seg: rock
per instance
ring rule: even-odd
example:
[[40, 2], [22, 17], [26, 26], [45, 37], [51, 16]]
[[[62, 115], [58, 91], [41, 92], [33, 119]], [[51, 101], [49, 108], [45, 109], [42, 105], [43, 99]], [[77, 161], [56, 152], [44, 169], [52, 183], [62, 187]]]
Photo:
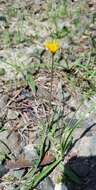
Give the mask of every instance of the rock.
[[44, 3], [45, 0], [33, 0], [33, 3], [37, 5], [40, 4]]
[[5, 155], [9, 154], [13, 155], [18, 158], [19, 151], [20, 151], [22, 147], [21, 143], [21, 139], [19, 134], [13, 130], [13, 131], [10, 135], [9, 137], [10, 130], [12, 127], [10, 122], [9, 122], [4, 125], [5, 132], [4, 130], [1, 134], [0, 132], [0, 141], [1, 139], [0, 144], [0, 152], [3, 154], [7, 154]]
[[0, 165], [0, 178], [8, 172], [8, 169], [1, 164]]
[[[7, 181], [6, 183], [4, 182], [3, 181], [0, 185], [0, 190], [11, 190], [18, 189], [17, 187], [16, 189], [16, 184], [11, 183], [10, 185], [10, 182]], [[10, 177], [9, 176], [9, 178], [10, 178]]]
[[96, 156], [96, 135], [92, 135], [94, 136], [85, 136], [78, 141], [73, 149], [74, 149], [78, 152], [78, 156], [82, 157], [86, 156], [86, 157], [90, 156], [88, 157], [92, 156]]
[[59, 100], [59, 101], [64, 102], [69, 100], [71, 95], [70, 94], [67, 90], [65, 86], [63, 81], [61, 79], [60, 82], [58, 84], [57, 92], [57, 96]]
[[9, 99], [8, 95], [1, 95], [0, 93], [0, 118], [3, 118], [4, 114], [5, 116], [7, 101], [8, 103], [8, 97]]
[[[25, 47], [25, 54], [26, 52], [29, 56], [34, 55], [38, 57], [40, 55], [41, 55], [44, 50], [44, 48], [40, 45], [33, 46], [35, 45], [29, 47]], [[23, 51], [23, 50], [22, 49], [22, 51]], [[38, 54], [38, 55], [37, 56], [37, 54]]]
[[62, 39], [61, 43], [61, 47], [64, 49], [68, 49], [69, 47], [69, 43], [68, 39], [63, 39], [65, 40]]
[[7, 119], [9, 120], [13, 120], [18, 118], [19, 112], [9, 109], [8, 110]]
[[37, 152], [35, 146], [36, 145], [30, 144], [29, 144], [25, 146], [23, 150], [24, 150], [24, 156], [26, 160], [33, 160], [38, 158]]
[[7, 178], [10, 178], [10, 182], [13, 182], [14, 179], [18, 179], [17, 180], [21, 178], [24, 172], [24, 169], [19, 170], [15, 170], [11, 169], [4, 177], [6, 181]]
[[[14, 76], [15, 72], [14, 73], [12, 67], [7, 64], [7, 61], [9, 61], [9, 58], [7, 57], [7, 53], [10, 53], [6, 51], [5, 55], [4, 52], [1, 52], [2, 59], [0, 61], [0, 70], [2, 71], [0, 71], [2, 75], [2, 79], [5, 81], [14, 80], [15, 78], [15, 74]], [[12, 61], [10, 57], [10, 63]]]
[[61, 183], [55, 185], [55, 190], [68, 190], [68, 189], [65, 184]]
[[4, 96], [0, 95], [0, 111], [5, 107], [8, 101], [8, 95], [2, 95]]
[[54, 190], [54, 186], [52, 181], [50, 177], [46, 177], [38, 186], [38, 189], [45, 190]]
[[[0, 133], [0, 151], [2, 154], [2, 155], [6, 154], [6, 155], [10, 153], [10, 151], [7, 146], [8, 142], [6, 136], [7, 138], [8, 132], [7, 131], [3, 131], [3, 133]], [[4, 142], [4, 143], [3, 144], [3, 142]]]
[[44, 98], [48, 100], [49, 100], [50, 94], [47, 89], [42, 87], [43, 86], [38, 86], [37, 92], [36, 93], [39, 98]]
[[61, 29], [61, 30], [65, 27], [70, 27], [70, 21], [68, 19], [64, 20], [65, 19], [59, 19], [58, 23], [57, 24], [59, 29]]
[[66, 63], [64, 59], [63, 58], [60, 62], [61, 67], [65, 68], [63, 69], [68, 69], [68, 65]]

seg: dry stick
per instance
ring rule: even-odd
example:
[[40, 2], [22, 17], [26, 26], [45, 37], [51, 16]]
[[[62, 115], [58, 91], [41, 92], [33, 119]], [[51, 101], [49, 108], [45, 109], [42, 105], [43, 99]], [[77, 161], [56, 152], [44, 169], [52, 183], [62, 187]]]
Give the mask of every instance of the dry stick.
[[50, 102], [49, 103], [51, 108], [51, 102], [52, 94], [53, 84], [53, 80], [54, 74], [53, 76], [54, 72], [54, 53], [52, 53], [52, 61], [51, 74], [51, 81], [50, 94]]
[[11, 103], [14, 102], [15, 98], [20, 94], [21, 90], [18, 90], [14, 97], [10, 100], [9, 101], [7, 104], [7, 105], [4, 106], [2, 110], [2, 111], [8, 107], [8, 105], [9, 107]]

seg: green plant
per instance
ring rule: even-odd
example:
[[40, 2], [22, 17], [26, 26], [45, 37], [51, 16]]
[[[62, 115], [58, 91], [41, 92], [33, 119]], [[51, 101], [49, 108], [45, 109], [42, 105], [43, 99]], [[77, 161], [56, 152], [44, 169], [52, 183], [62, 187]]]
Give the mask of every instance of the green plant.
[[14, 34], [13, 33], [8, 30], [10, 29], [7, 29], [3, 32], [2, 37], [4, 45], [9, 46], [12, 44], [13, 40], [13, 39]]
[[[63, 112], [61, 111], [54, 110], [54, 113], [49, 122], [47, 124], [46, 122], [41, 124], [40, 127], [40, 138], [42, 141], [42, 143], [40, 139], [39, 151], [39, 158], [37, 162], [35, 164], [34, 162], [35, 168], [32, 168], [24, 177], [24, 179], [26, 179], [24, 184], [22, 185], [21, 186], [20, 190], [29, 190], [33, 189], [47, 176], [53, 171], [56, 166], [60, 164], [60, 168], [62, 166], [63, 168], [63, 161], [66, 155], [72, 141], [72, 134], [75, 129], [77, 126], [77, 125], [72, 128], [69, 127], [67, 123], [64, 123], [64, 126], [62, 126], [63, 134], [62, 132], [61, 137], [58, 137], [56, 132], [60, 130], [59, 126], [60, 127], [61, 122], [64, 117]], [[45, 165], [40, 167], [40, 166], [42, 163], [43, 158], [45, 157], [47, 152], [50, 152], [48, 151], [52, 151], [54, 157], [53, 161], [49, 161], [48, 166], [46, 163]], [[70, 173], [66, 172], [70, 179], [71, 176], [72, 178], [72, 173], [69, 169]], [[74, 179], [75, 182], [77, 180], [79, 184], [79, 179], [78, 176], [75, 181], [75, 178]], [[75, 176], [75, 174], [73, 175]]]
[[13, 17], [17, 16], [18, 12], [18, 7], [17, 9], [15, 5], [11, 6], [7, 9], [7, 14], [10, 18]]
[[[40, 126], [39, 127], [39, 134], [40, 142], [39, 146], [37, 146], [38, 159], [34, 161], [33, 165], [29, 172], [21, 179], [21, 184], [19, 188], [18, 186], [18, 190], [29, 190], [33, 189], [47, 176], [54, 170], [57, 165], [59, 166], [61, 171], [63, 171], [63, 174], [77, 183], [80, 183], [80, 179], [68, 168], [64, 167], [64, 163], [63, 162], [70, 148], [73, 138], [72, 139], [74, 130], [78, 127], [81, 120], [84, 119], [84, 115], [87, 115], [84, 113], [80, 116], [80, 120], [78, 121], [70, 127], [71, 120], [68, 124], [65, 120], [64, 110], [59, 110], [57, 106], [53, 111], [53, 115], [50, 115], [50, 119], [47, 121], [42, 122]], [[22, 74], [29, 84], [33, 91], [34, 85], [33, 86], [34, 81], [30, 72], [28, 65], [24, 65], [23, 63], [18, 65], [17, 62], [13, 63], [11, 59], [11, 61], [7, 61], [7, 63], [16, 69], [17, 73], [22, 73]], [[51, 56], [52, 61], [51, 66], [51, 78], [50, 97], [50, 105], [51, 103], [51, 99], [53, 86], [54, 62], [54, 56], [56, 52], [60, 47], [58, 43], [55, 41], [50, 41], [48, 42], [47, 42], [46, 46], [49, 50], [51, 53], [52, 58]], [[51, 160], [46, 164], [46, 162], [43, 166], [42, 163], [48, 152], [52, 152], [53, 156], [53, 159]], [[52, 105], [51, 108], [52, 110]], [[93, 111], [93, 106], [92, 109]]]
[[54, 28], [52, 32], [51, 33], [52, 38], [54, 34], [54, 37], [58, 38], [62, 38], [63, 37], [69, 32], [68, 28], [66, 32], [65, 30], [66, 30], [65, 28], [63, 29], [58, 28], [58, 25], [59, 19], [63, 18], [67, 18], [69, 13], [68, 9], [67, 8], [68, 3], [67, 0], [61, 0], [61, 1], [60, 3], [55, 2], [57, 1], [52, 1], [50, 2], [49, 0], [48, 5], [49, 5], [48, 8], [49, 12], [48, 10], [48, 16], [50, 20], [55, 28], [55, 31]]
[[10, 27], [10, 23], [8, 23], [8, 27], [6, 27], [4, 31], [1, 36], [2, 36], [2, 40], [4, 44], [4, 45], [9, 46], [16, 44], [14, 45], [16, 45], [20, 43], [22, 43], [26, 41], [29, 42], [31, 40], [30, 37], [29, 37], [24, 33], [26, 33], [25, 22], [27, 22], [24, 17], [25, 15], [16, 8], [14, 7], [9, 7], [8, 11], [9, 21], [11, 18], [12, 17], [16, 16], [16, 20], [15, 27], [13, 28]]
[[56, 32], [52, 32], [50, 35], [51, 37], [57, 39], [62, 38], [66, 36], [68, 36], [68, 35], [70, 32], [69, 28], [65, 26], [66, 27], [64, 27], [61, 29], [57, 28]]
[[27, 83], [30, 87], [33, 93], [35, 93], [35, 88], [36, 84], [31, 71], [34, 67], [35, 66], [31, 67], [33, 66], [30, 67], [29, 65], [25, 65], [24, 63], [24, 59], [22, 62], [21, 55], [20, 56], [18, 55], [19, 56], [15, 59], [12, 59], [10, 58], [6, 60], [6, 64], [10, 66], [14, 69], [15, 69], [16, 75], [21, 74], [21, 75], [23, 78]]
[[8, 30], [10, 29], [6, 29], [2, 35], [2, 37], [4, 45], [9, 46], [13, 45], [14, 44], [18, 44], [25, 41], [29, 41], [28, 40], [27, 36], [26, 38], [25, 35], [22, 29], [18, 27], [17, 31], [14, 32], [10, 31]]
[[[70, 120], [67, 124], [65, 121], [65, 117], [64, 112], [59, 109], [56, 107], [53, 114], [51, 117], [49, 122], [42, 122], [39, 126], [40, 134], [39, 139], [40, 137], [40, 144], [38, 145], [39, 159], [35, 162], [34, 163], [34, 167], [24, 176], [23, 180], [25, 180], [25, 182], [21, 185], [20, 190], [29, 190], [33, 189], [47, 176], [54, 170], [57, 165], [58, 165], [60, 169], [64, 176], [69, 177], [67, 178], [79, 184], [80, 182], [80, 178], [69, 168], [64, 166], [64, 160], [70, 149], [69, 149], [73, 139], [73, 133], [76, 128], [79, 127], [80, 123], [85, 117], [88, 111], [89, 112], [96, 110], [96, 104], [93, 104], [91, 108], [84, 113], [83, 112], [80, 116], [80, 119], [74, 124], [72, 124], [72, 120]], [[47, 165], [45, 161], [45, 165], [42, 165], [42, 162], [47, 152], [52, 152], [54, 160], [47, 160]], [[60, 130], [62, 131], [60, 134]], [[62, 124], [63, 122], [63, 126]]]

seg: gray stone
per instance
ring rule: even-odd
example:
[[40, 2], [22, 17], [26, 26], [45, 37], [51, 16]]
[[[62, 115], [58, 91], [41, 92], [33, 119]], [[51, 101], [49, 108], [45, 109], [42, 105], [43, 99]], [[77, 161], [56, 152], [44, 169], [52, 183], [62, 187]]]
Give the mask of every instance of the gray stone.
[[64, 50], [65, 49], [69, 48], [69, 44], [68, 39], [64, 39], [63, 41], [63, 38], [61, 42], [61, 46]]
[[73, 148], [78, 152], [78, 156], [80, 156], [85, 157], [83, 156], [87, 157], [90, 156], [88, 157], [92, 156], [96, 156], [96, 135], [92, 136], [87, 136], [89, 137], [85, 136], [77, 142], [76, 146]]
[[34, 3], [37, 5], [42, 3], [46, 0], [33, 0], [33, 4]]
[[70, 94], [65, 87], [64, 83], [61, 79], [60, 82], [58, 84], [57, 92], [57, 96], [60, 102], [61, 101], [62, 102], [63, 101], [64, 102], [69, 100], [70, 98]]
[[50, 177], [46, 177], [38, 186], [39, 189], [44, 190], [54, 190], [54, 186], [52, 181]]
[[61, 66], [66, 69], [68, 69], [68, 67], [64, 59], [63, 58], [60, 62], [60, 66]]
[[36, 150], [35, 145], [31, 144], [29, 144], [25, 146], [24, 149], [24, 155], [25, 159], [30, 160], [38, 159], [37, 151]]
[[70, 27], [70, 21], [68, 20], [64, 21], [66, 20], [62, 19], [60, 21], [60, 18], [57, 24], [59, 29], [61, 29], [61, 30], [65, 27]]
[[8, 172], [8, 169], [1, 164], [0, 165], [0, 178]]
[[67, 186], [66, 185], [62, 183], [59, 183], [55, 185], [55, 190], [68, 190]]
[[21, 148], [21, 142], [20, 135], [13, 130], [11, 134], [9, 135], [11, 127], [12, 127], [10, 123], [9, 122], [4, 125], [4, 129], [7, 129], [1, 133], [0, 134], [0, 141], [1, 139], [0, 144], [0, 152], [4, 154], [5, 153], [7, 154], [12, 153], [12, 155], [16, 155], [14, 156], [18, 158], [18, 155]]
[[0, 95], [0, 110], [2, 110], [6, 105], [8, 101], [8, 95], [2, 95], [4, 96]]
[[17, 118], [18, 118], [19, 113], [18, 112], [11, 109], [8, 109], [8, 113], [7, 116], [8, 120], [12, 120], [13, 118], [13, 120]]

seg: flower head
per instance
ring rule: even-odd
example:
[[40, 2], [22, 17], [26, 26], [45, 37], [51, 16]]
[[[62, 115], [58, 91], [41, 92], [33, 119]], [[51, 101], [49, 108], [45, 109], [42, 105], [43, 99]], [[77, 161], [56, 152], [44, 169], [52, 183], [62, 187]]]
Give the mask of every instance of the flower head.
[[49, 49], [50, 52], [52, 53], [56, 53], [56, 51], [58, 51], [60, 47], [60, 44], [55, 40], [49, 40], [51, 41], [47, 41], [45, 44], [45, 46], [48, 50]]

